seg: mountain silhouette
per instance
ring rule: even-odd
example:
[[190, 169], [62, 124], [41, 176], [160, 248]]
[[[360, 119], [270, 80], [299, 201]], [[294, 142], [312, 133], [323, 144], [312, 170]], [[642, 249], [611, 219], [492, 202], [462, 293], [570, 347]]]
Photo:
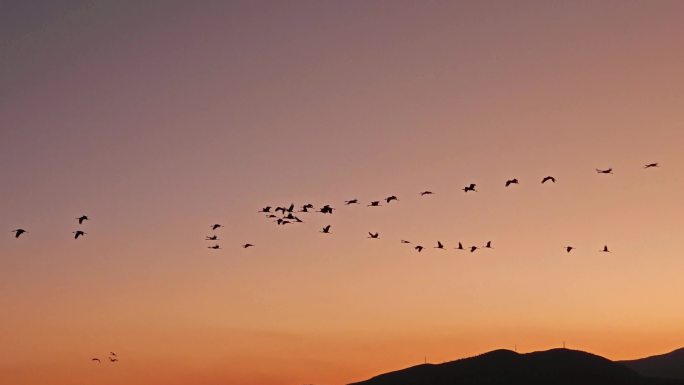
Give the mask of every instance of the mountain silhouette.
[[497, 350], [477, 356], [439, 364], [423, 364], [397, 371], [379, 375], [368, 380], [349, 385], [528, 385], [684, 385], [684, 380], [674, 380], [650, 378], [642, 375], [626, 366], [599, 356], [580, 351], [565, 349], [553, 349], [551, 350], [521, 354], [508, 350]]
[[684, 347], [666, 354], [652, 356], [645, 358], [633, 360], [618, 361], [622, 364], [644, 376], [658, 378], [667, 378], [684, 380]]

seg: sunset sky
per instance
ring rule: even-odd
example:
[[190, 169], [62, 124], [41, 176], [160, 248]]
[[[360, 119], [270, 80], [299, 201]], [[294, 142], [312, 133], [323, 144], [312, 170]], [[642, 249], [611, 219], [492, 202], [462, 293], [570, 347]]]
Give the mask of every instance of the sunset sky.
[[[684, 2], [680, 1], [65, 1], [33, 2], [16, 0], [0, 2], [0, 234], [0, 385], [239, 385], [344, 384], [422, 362], [441, 362], [504, 347], [525, 352], [567, 345], [615, 359], [636, 358], [684, 347], [684, 244]], [[334, 215], [302, 214], [303, 224], [278, 227], [256, 212], [262, 207], [310, 203], [336, 207]], [[490, 239], [495, 248], [469, 253], [452, 250], [458, 242], [480, 246]], [[212, 223], [220, 223], [221, 250], [208, 250]], [[371, 209], [364, 205], [395, 194], [401, 201]], [[118, 352], [120, 363], [91, 363], [92, 356], [105, 360], [109, 351]], [[404, 238], [427, 248], [420, 254], [398, 240]], [[463, 193], [462, 187], [477, 182], [479, 193]], [[10, 231], [18, 227], [30, 231], [17, 240]], [[539, 184], [546, 174], [557, 177], [557, 184]], [[594, 169], [611, 167], [615, 175], [598, 175]], [[504, 188], [504, 182], [515, 176], [521, 185]], [[363, 205], [345, 207], [343, 201], [359, 198]], [[84, 239], [74, 240], [72, 230], [86, 230]], [[91, 219], [82, 226], [74, 219], [84, 213]], [[380, 240], [367, 239], [367, 231], [380, 232]], [[433, 249], [439, 239], [449, 251]], [[318, 233], [328, 223], [333, 234]], [[606, 243], [612, 253], [598, 253]], [[653, 161], [662, 167], [644, 170]]]

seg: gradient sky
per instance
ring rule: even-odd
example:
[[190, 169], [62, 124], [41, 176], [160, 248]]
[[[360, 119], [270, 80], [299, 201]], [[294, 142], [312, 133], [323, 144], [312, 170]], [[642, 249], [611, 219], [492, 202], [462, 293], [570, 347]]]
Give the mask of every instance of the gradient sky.
[[[684, 345], [683, 279], [684, 179], [684, 2], [678, 1], [429, 1], [187, 2], [174, 1], [2, 1], [0, 11], [0, 230], [0, 385], [220, 385], [342, 384], [424, 361], [439, 362], [515, 345], [522, 352], [567, 345], [617, 359], [662, 353]], [[263, 206], [292, 203], [337, 206], [335, 215], [309, 214], [302, 225], [278, 228], [255, 212]], [[473, 254], [431, 249], [438, 239], [448, 245], [494, 243], [495, 249]], [[376, 200], [393, 194], [401, 199], [387, 208], [341, 207], [344, 199]], [[221, 251], [208, 250], [204, 237], [213, 223], [223, 223]], [[89, 214], [84, 240], [72, 240], [76, 216]], [[97, 366], [88, 360], [118, 351], [122, 362]], [[430, 247], [420, 254], [398, 243], [403, 237]], [[19, 226], [31, 232], [17, 241], [9, 231]], [[462, 186], [477, 182], [480, 193], [464, 195]], [[548, 174], [558, 177], [555, 186], [538, 184]], [[514, 176], [522, 184], [505, 190], [502, 183]], [[333, 224], [333, 236], [316, 233], [324, 224]], [[615, 176], [596, 175], [598, 168], [614, 167]], [[366, 239], [366, 231], [380, 231], [379, 241]], [[643, 170], [646, 162], [660, 162], [660, 169]], [[437, 192], [433, 197], [418, 197], [424, 188]], [[570, 244], [578, 249], [568, 256], [562, 248]], [[258, 245], [252, 249], [239, 248], [244, 241]], [[607, 243], [613, 253], [596, 252]]]

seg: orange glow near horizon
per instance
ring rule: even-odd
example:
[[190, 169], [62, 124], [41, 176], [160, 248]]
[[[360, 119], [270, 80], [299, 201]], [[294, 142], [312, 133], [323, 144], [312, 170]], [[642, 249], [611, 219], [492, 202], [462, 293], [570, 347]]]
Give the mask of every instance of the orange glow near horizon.
[[[682, 2], [637, 3], [455, 2], [421, 4], [407, 1], [192, 4], [156, 1], [34, 6], [0, 5], [0, 117], [0, 203], [0, 309], [0, 385], [191, 385], [284, 385], [308, 383], [340, 385], [423, 362], [442, 362], [502, 348], [528, 352], [562, 345], [620, 360], [659, 354], [684, 346], [684, 308], [677, 305], [684, 289], [681, 232], [684, 227], [684, 130], [684, 31]], [[334, 215], [301, 214], [304, 224], [277, 227], [257, 212], [261, 207], [293, 203], [335, 206]], [[471, 253], [452, 250], [458, 242], [480, 246], [490, 239], [495, 248]], [[210, 250], [204, 238], [216, 222], [222, 250]], [[401, 201], [369, 209], [366, 203], [395, 194]], [[120, 363], [90, 363], [92, 357], [106, 358], [109, 351], [118, 352]], [[30, 232], [16, 240], [9, 231], [19, 226]], [[89, 234], [75, 242], [70, 232], [80, 228]], [[479, 192], [465, 194], [462, 187], [477, 182]], [[614, 175], [597, 175], [595, 168], [614, 168]], [[557, 184], [539, 184], [545, 175], [556, 176]], [[344, 206], [344, 199], [360, 198], [360, 206]], [[504, 182], [515, 176], [521, 185], [504, 188]], [[74, 218], [83, 214], [92, 218], [81, 227]], [[368, 231], [380, 232], [380, 240], [367, 239]], [[660, 168], [642, 169], [648, 162], [660, 162]], [[426, 247], [420, 255], [411, 248], [416, 243]], [[439, 239], [449, 250], [433, 249]], [[318, 233], [328, 223], [333, 234]], [[597, 252], [607, 243], [612, 253]]]

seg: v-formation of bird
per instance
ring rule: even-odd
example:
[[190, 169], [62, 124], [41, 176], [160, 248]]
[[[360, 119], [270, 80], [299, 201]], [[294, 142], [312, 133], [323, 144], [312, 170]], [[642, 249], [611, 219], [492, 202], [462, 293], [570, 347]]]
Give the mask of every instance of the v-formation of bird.
[[[295, 211], [295, 205], [291, 204], [288, 206], [278, 206], [272, 212], [273, 206], [266, 206], [257, 212], [264, 213], [268, 219], [272, 219], [277, 225], [281, 226], [296, 223], [301, 223], [305, 222], [292, 213]], [[371, 201], [365, 206], [370, 207], [377, 207], [396, 201], [400, 201], [395, 194], [384, 199]], [[469, 250], [472, 253], [479, 249], [492, 249], [492, 241], [487, 241], [485, 245], [479, 247], [474, 245], [466, 248], [460, 241], [455, 249], [461, 251]], [[334, 209], [328, 203], [315, 212], [326, 214], [332, 214]], [[464, 193], [474, 192], [478, 192], [476, 183], [471, 183], [463, 188]], [[503, 184], [507, 188], [513, 185], [519, 185], [520, 183], [516, 177], [508, 180]], [[548, 175], [541, 179], [541, 184], [546, 184], [547, 182], [556, 183], [556, 177]], [[345, 206], [356, 205], [362, 204], [358, 198], [343, 201]], [[299, 212], [307, 213], [314, 209], [313, 204], [304, 204]], [[598, 174], [613, 174], [613, 168], [606, 169], [595, 169]], [[331, 225], [326, 225], [320, 231], [320, 233], [327, 234], [332, 234]], [[368, 232], [368, 239], [379, 239], [381, 235], [377, 232]], [[646, 169], [659, 167], [659, 163], [649, 163], [643, 166]], [[425, 190], [420, 193], [421, 197], [435, 194], [433, 191]], [[439, 240], [435, 249], [446, 250], [445, 245]], [[426, 248], [420, 244], [413, 247], [417, 252], [421, 252]], [[572, 246], [566, 246], [565, 249], [568, 254], [577, 248]], [[608, 247], [604, 246], [599, 252], [609, 252]], [[411, 244], [410, 241], [402, 239], [401, 244]], [[217, 238], [207, 237], [207, 240], [213, 240]], [[253, 245], [247, 244], [242, 247], [248, 247]], [[219, 249], [218, 245], [210, 248]], [[276, 214], [283, 213], [280, 217]]]
[[[295, 210], [295, 205], [291, 204], [288, 206], [278, 206], [272, 212], [273, 206], [266, 206], [257, 212], [267, 214], [266, 217], [273, 220], [277, 225], [282, 226], [297, 223], [303, 223], [304, 221], [294, 214]], [[394, 201], [400, 201], [396, 195], [393, 195], [381, 200], [372, 201], [366, 206], [371, 207], [377, 207], [382, 206], [383, 200], [387, 205]], [[335, 209], [331, 205], [327, 204], [315, 211], [324, 214], [332, 214]], [[314, 212], [314, 205], [305, 203], [297, 213], [307, 213]], [[474, 192], [478, 192], [476, 183], [471, 183], [463, 188], [464, 193]], [[15, 234], [15, 238], [19, 238], [24, 234], [28, 234], [27, 230], [20, 228], [11, 231]], [[514, 184], [518, 186], [519, 182], [518, 178], [507, 179], [504, 185], [507, 188]], [[541, 185], [549, 182], [556, 183], [556, 178], [552, 176], [544, 176], [541, 181]], [[74, 239], [78, 239], [88, 234], [84, 231], [80, 229], [72, 232], [74, 235]], [[344, 201], [345, 206], [361, 204], [359, 199], [356, 198]], [[603, 169], [596, 168], [596, 172], [600, 174], [613, 174], [613, 168]], [[89, 220], [87, 214], [76, 218], [80, 226]], [[658, 162], [644, 164], [644, 169], [656, 168], [660, 167]], [[331, 229], [331, 225], [326, 225], [320, 232], [326, 234], [332, 234]], [[213, 234], [204, 238], [208, 241], [219, 241], [218, 235]], [[381, 235], [377, 232], [368, 232], [370, 239], [378, 239]], [[435, 194], [434, 192], [427, 190], [420, 192], [421, 197]], [[209, 227], [214, 232], [223, 226], [220, 224], [214, 224]], [[213, 245], [207, 248], [217, 250], [222, 248], [217, 242]], [[445, 250], [445, 246], [438, 240], [437, 249]], [[250, 243], [246, 243], [241, 246], [246, 249], [255, 246]], [[570, 253], [576, 247], [570, 246], [565, 247], [566, 252]], [[414, 249], [420, 252], [425, 248], [420, 245], [416, 245]], [[456, 250], [466, 250], [460, 241]], [[478, 246], [472, 246], [468, 249], [472, 252], [477, 250]], [[491, 248], [491, 240], [482, 248]], [[605, 245], [601, 252], [609, 252], [608, 247]], [[405, 240], [401, 240], [401, 243], [408, 244], [412, 242]], [[276, 214], [282, 213], [280, 217]]]

